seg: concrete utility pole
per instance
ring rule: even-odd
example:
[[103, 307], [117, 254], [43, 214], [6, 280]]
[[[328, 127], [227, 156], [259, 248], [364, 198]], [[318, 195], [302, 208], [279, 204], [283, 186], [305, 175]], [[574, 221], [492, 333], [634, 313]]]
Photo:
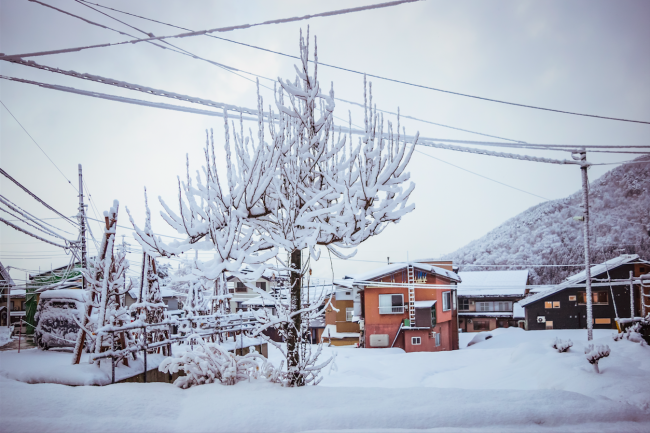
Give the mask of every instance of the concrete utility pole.
[[[81, 245], [81, 265], [83, 269], [87, 269], [86, 256], [86, 232], [85, 223], [86, 219], [85, 214], [85, 209], [83, 199], [83, 189], [82, 170], [82, 166], [80, 163], [78, 166], [79, 188], [79, 213], [80, 223]], [[82, 289], [86, 289], [86, 280], [82, 273]]]
[[593, 304], [591, 285], [590, 258], [589, 222], [589, 199], [588, 195], [589, 191], [588, 175], [587, 172], [589, 165], [586, 160], [586, 150], [582, 149], [577, 155], [573, 154], [572, 158], [581, 162], [583, 205], [583, 234], [585, 258], [586, 295], [587, 313], [587, 321], [588, 341], [593, 340], [593, 325], [592, 302]]

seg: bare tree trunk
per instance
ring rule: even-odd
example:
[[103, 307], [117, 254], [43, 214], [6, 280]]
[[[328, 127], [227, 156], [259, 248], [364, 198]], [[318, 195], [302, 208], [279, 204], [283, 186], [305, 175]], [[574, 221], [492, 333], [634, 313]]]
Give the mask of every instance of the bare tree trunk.
[[[304, 386], [304, 379], [298, 370], [300, 359], [301, 327], [301, 315], [298, 314], [293, 317], [292, 323], [288, 323], [287, 340], [288, 370], [290, 374], [289, 382], [290, 386]], [[301, 271], [302, 267], [301, 258], [301, 250], [295, 250], [291, 252], [291, 266], [295, 271], [291, 272], [290, 279], [291, 286], [290, 291], [290, 300], [291, 306], [290, 310], [292, 313], [301, 309], [301, 290], [302, 276]]]

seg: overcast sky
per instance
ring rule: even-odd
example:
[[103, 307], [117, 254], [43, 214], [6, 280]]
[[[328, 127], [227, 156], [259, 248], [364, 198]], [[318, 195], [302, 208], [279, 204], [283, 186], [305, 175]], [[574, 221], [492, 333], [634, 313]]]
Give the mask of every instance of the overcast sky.
[[[650, 1], [429, 1], [286, 24], [267, 25], [218, 35], [237, 41], [297, 56], [299, 31], [310, 25], [310, 33], [317, 36], [319, 61], [411, 83], [536, 106], [646, 121], [650, 120]], [[93, 199], [90, 217], [107, 210], [116, 198], [120, 203], [120, 225], [129, 226], [125, 205], [141, 225], [144, 217], [143, 188], [148, 188], [155, 232], [174, 235], [159, 215], [158, 195], [174, 206], [177, 193], [177, 176], [184, 176], [186, 153], [193, 171], [201, 167], [206, 128], [214, 128], [222, 160], [223, 122], [220, 118], [125, 104], [0, 80], [0, 98], [47, 154], [50, 160], [0, 105], [0, 166], [35, 194], [61, 212], [71, 216], [77, 214], [77, 194], [66, 179], [77, 185], [77, 164], [83, 164], [84, 177]], [[336, 276], [373, 269], [385, 262], [444, 255], [461, 247], [535, 204], [569, 195], [581, 187], [578, 167], [524, 162], [421, 147], [408, 168], [417, 187], [411, 198], [417, 209], [360, 247], [355, 261], [332, 261]], [[538, 143], [648, 145], [650, 125], [589, 118], [504, 105], [373, 79], [374, 98], [378, 107], [435, 122], [498, 136]], [[102, 76], [159, 89], [247, 107], [256, 107], [256, 84], [220, 67], [142, 43], [32, 58], [36, 63]], [[103, 5], [195, 30], [258, 22], [370, 4], [375, 1], [239, 1], [138, 1], [96, 0]], [[15, 54], [121, 41], [128, 38], [26, 0], [0, 0], [0, 52]], [[200, 35], [170, 42], [210, 60], [267, 77], [294, 78], [293, 59]], [[69, 258], [62, 251], [2, 225], [0, 229], [0, 259], [19, 283], [27, 270], [33, 273], [68, 264]], [[138, 99], [190, 106], [184, 103], [0, 61], [0, 74]], [[338, 98], [363, 102], [363, 77], [355, 74], [321, 66], [318, 78], [326, 89], [332, 81]], [[478, 140], [489, 138], [419, 122], [404, 120], [408, 132], [430, 137]], [[48, 4], [129, 33], [137, 32], [72, 0], [45, 0]], [[3, 177], [0, 181], [1, 194], [40, 218], [56, 217]], [[176, 34], [179, 30], [108, 11], [129, 24], [157, 35]], [[334, 114], [345, 119], [351, 109], [354, 123], [364, 122], [360, 110], [339, 101]], [[588, 155], [594, 163], [630, 160], [634, 155], [597, 153]], [[331, 279], [330, 262], [314, 264], [314, 275]], [[531, 193], [520, 192], [449, 165], [444, 161]], [[591, 180], [616, 166], [591, 167]], [[74, 227], [55, 219], [47, 221], [74, 233]], [[566, 158], [561, 152], [530, 152], [536, 155]], [[119, 229], [129, 243], [136, 245], [129, 230]], [[262, 89], [266, 107], [272, 100], [272, 92]], [[140, 258], [134, 253], [132, 271], [137, 272]], [[92, 231], [98, 239], [101, 228], [95, 223]]]

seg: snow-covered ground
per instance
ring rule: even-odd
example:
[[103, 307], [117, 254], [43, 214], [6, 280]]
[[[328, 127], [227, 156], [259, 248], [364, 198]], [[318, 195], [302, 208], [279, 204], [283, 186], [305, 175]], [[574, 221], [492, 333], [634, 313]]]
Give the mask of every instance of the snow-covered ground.
[[[4, 353], [0, 353], [0, 394], [3, 417], [1, 431], [24, 431], [28, 422], [29, 430], [68, 431], [276, 431], [280, 432], [349, 430], [360, 431], [406, 431], [569, 432], [650, 432], [650, 348], [626, 340], [615, 342], [611, 339], [612, 331], [595, 331], [595, 344], [609, 344], [612, 355], [600, 361], [601, 374], [597, 375], [585, 359], [583, 348], [586, 342], [586, 331], [524, 331], [516, 329], [492, 331], [493, 338], [465, 347], [474, 334], [461, 335], [461, 351], [406, 354], [398, 349], [325, 348], [325, 355], [337, 351], [336, 364], [325, 372], [320, 386], [295, 389], [285, 388], [260, 380], [240, 383], [229, 387], [218, 384], [198, 386], [185, 390], [163, 383], [142, 384], [130, 383], [99, 387], [73, 387], [50, 384], [32, 385], [8, 378], [17, 377], [15, 362], [5, 363]], [[573, 339], [574, 345], [567, 353], [559, 353], [550, 347], [556, 336]], [[25, 351], [20, 354], [36, 358], [39, 352]], [[279, 353], [271, 351], [271, 361], [279, 361]], [[36, 368], [33, 363], [24, 363], [24, 369]]]

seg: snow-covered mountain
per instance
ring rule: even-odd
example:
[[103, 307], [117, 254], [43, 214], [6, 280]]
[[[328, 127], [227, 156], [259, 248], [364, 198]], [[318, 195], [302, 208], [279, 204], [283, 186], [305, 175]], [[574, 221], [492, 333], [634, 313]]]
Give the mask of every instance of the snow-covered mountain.
[[[584, 263], [584, 254], [582, 222], [573, 220], [574, 216], [582, 215], [582, 191], [568, 197], [536, 205], [507, 221], [481, 238], [444, 257], [451, 258], [465, 270], [523, 269], [509, 266], [499, 267], [462, 267], [462, 264], [489, 264], [496, 265], [533, 264], [573, 264]], [[650, 156], [643, 156], [634, 160], [644, 162], [619, 166], [590, 184], [590, 217], [591, 257], [592, 263], [604, 261], [619, 254], [636, 253], [644, 259], [650, 259]], [[574, 267], [531, 267], [532, 284], [546, 284], [557, 283], [581, 269]]]

